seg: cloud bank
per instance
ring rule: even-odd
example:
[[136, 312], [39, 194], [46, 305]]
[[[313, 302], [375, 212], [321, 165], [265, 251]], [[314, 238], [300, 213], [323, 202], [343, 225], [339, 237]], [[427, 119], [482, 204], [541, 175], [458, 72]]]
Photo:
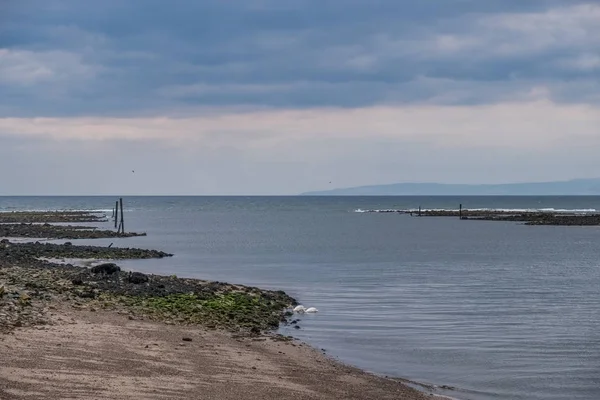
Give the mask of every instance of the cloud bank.
[[[3, 194], [122, 192], [208, 194], [288, 194], [321, 188], [332, 179], [343, 186], [415, 180], [454, 182], [493, 182], [599, 176], [600, 172], [592, 160], [600, 145], [600, 7], [596, 2], [569, 0], [500, 1], [310, 0], [291, 2], [256, 0], [237, 2], [177, 0], [171, 1], [8, 0], [0, 3], [0, 123], [1, 169], [8, 169], [17, 164], [30, 173], [8, 179]], [[131, 164], [169, 182], [159, 189], [140, 177], [138, 183], [95, 185], [83, 178], [127, 148]], [[62, 187], [55, 173], [71, 176], [81, 184]], [[126, 172], [132, 169], [127, 163], [115, 163]], [[45, 168], [43, 180], [35, 175]]]

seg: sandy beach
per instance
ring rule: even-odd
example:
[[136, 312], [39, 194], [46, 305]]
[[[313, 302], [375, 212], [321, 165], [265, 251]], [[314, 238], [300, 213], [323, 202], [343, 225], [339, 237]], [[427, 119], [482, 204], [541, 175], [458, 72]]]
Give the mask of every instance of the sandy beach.
[[29, 399], [303, 399], [395, 399], [418, 400], [430, 397], [393, 380], [378, 377], [333, 361], [316, 350], [297, 341], [279, 341], [276, 337], [238, 338], [228, 333], [200, 328], [169, 325], [158, 322], [136, 320], [108, 311], [73, 310], [69, 305], [51, 306], [51, 325], [21, 328], [0, 336], [0, 352], [2, 359], [0, 370], [0, 398], [4, 400]]

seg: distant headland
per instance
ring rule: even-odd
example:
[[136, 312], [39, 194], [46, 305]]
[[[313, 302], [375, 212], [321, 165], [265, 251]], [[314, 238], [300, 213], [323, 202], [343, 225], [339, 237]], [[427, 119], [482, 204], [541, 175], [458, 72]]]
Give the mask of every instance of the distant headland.
[[363, 196], [434, 195], [450, 196], [481, 195], [537, 196], [588, 195], [600, 195], [600, 178], [593, 179], [576, 179], [565, 181], [535, 182], [525, 183], [489, 184], [455, 184], [433, 183], [399, 183], [393, 184], [364, 186], [302, 193], [302, 195], [313, 196]]

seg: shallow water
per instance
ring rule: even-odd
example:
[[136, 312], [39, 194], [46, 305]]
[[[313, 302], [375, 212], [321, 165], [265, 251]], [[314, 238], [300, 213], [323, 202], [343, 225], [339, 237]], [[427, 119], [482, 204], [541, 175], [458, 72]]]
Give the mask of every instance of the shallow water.
[[[292, 334], [349, 363], [377, 373], [457, 387], [450, 395], [464, 399], [599, 399], [600, 291], [600, 227], [531, 227], [509, 222], [461, 221], [455, 218], [420, 218], [397, 214], [359, 213], [354, 210], [425, 208], [456, 208], [460, 202], [467, 208], [543, 209], [584, 210], [600, 208], [600, 197], [269, 197], [139, 197], [126, 199], [126, 230], [147, 231], [148, 237], [79, 241], [85, 243], [151, 247], [177, 254], [173, 259], [121, 262], [125, 268], [240, 283], [286, 290], [305, 305], [319, 307], [319, 314], [301, 316], [300, 330], [284, 328], [285, 333]], [[0, 198], [0, 210], [29, 209], [111, 209], [114, 198], [90, 197]]]

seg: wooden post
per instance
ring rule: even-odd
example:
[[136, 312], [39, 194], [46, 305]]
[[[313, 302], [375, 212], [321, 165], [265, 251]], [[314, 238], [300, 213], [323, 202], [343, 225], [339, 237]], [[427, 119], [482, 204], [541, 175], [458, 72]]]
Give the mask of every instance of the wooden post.
[[118, 217], [119, 207], [119, 203], [120, 202], [116, 201], [115, 210], [114, 220], [114, 224], [115, 230], [118, 226]]
[[121, 232], [124, 234], [125, 233], [124, 224], [123, 204], [123, 200], [121, 197], [120, 199], [120, 210], [121, 214], [120, 215], [121, 219], [120, 224], [121, 228]]
[[423, 216], [421, 214], [421, 206], [419, 206], [418, 215], [419, 217]]
[[462, 204], [460, 204], [459, 207], [459, 219], [462, 219]]

